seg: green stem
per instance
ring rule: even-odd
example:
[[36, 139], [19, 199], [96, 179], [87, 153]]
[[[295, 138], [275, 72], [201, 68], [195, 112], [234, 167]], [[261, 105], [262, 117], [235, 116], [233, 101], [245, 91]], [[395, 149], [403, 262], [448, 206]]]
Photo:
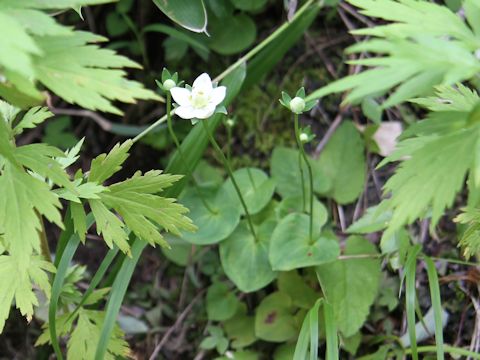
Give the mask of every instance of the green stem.
[[[237, 68], [250, 59], [258, 53], [279, 36], [290, 24], [298, 18], [302, 16], [309, 9], [310, 5], [314, 3], [314, 0], [308, 0], [296, 13], [293, 19], [283, 24], [278, 28], [268, 37], [229, 67], [214, 79], [213, 81], [218, 82], [223, 79]], [[134, 138], [132, 139], [133, 143], [138, 141], [158, 126], [163, 123], [167, 120], [167, 116], [165, 115], [153, 123]]]
[[217, 77], [213, 81], [218, 81], [222, 79], [233, 71], [237, 67], [246, 62], [254, 56], [264, 48], [270, 43], [277, 38], [278, 35], [292, 22], [297, 18], [303, 15], [310, 6], [315, 0], [308, 0], [296, 13], [293, 19], [283, 24], [278, 28], [262, 42], [250, 51], [247, 54], [240, 58]]
[[134, 34], [136, 38], [139, 45], [140, 50], [143, 60], [144, 64], [147, 68], [151, 67], [149, 65], [148, 57], [146, 51], [143, 34], [139, 32], [136, 26], [126, 14], [122, 12], [120, 12], [120, 14], [124, 21], [130, 29]]
[[202, 124], [207, 135], [212, 145], [224, 164], [224, 166], [233, 184], [236, 191], [245, 213], [251, 232], [254, 237], [255, 241], [258, 242], [258, 239], [256, 235], [252, 221], [245, 202], [235, 178], [228, 160], [223, 153], [220, 147], [214, 138], [207, 125], [205, 120], [201, 120]]
[[228, 125], [226, 126], [227, 130], [227, 159], [230, 164], [231, 162], [231, 155], [232, 149], [231, 149], [233, 144], [232, 137], [232, 127]]
[[302, 163], [302, 155], [299, 151], [298, 162], [300, 173], [301, 184], [302, 190], [302, 208], [305, 213], [306, 201], [306, 196], [305, 185], [303, 168]]
[[309, 231], [310, 241], [313, 242], [313, 200], [314, 196], [313, 185], [313, 175], [312, 168], [304, 149], [303, 144], [300, 139], [299, 126], [299, 118], [298, 114], [294, 114], [294, 118], [295, 134], [296, 139], [299, 150], [306, 164], [309, 176], [310, 194], [310, 218]]
[[251, 171], [250, 167], [247, 167], [247, 173], [249, 177], [249, 179], [254, 189], [256, 189], [256, 187]]
[[[480, 354], [461, 348], [456, 347], [448, 345], [444, 345], [443, 348], [445, 352], [452, 354], [463, 356], [470, 357], [474, 359], [480, 359]], [[436, 346], [432, 345], [433, 346], [421, 346], [417, 348], [418, 353], [436, 352]], [[410, 348], [404, 351], [405, 354], [408, 355], [412, 353], [412, 349]]]
[[[171, 101], [171, 94], [168, 90], [167, 95], [166, 108], [167, 116], [167, 123], [169, 132], [174, 142], [181, 159], [188, 167], [188, 162], [187, 162], [185, 157], [184, 157], [182, 148], [173, 128], [172, 122], [171, 109], [172, 106]], [[219, 212], [211, 208], [199, 190], [198, 185], [196, 181], [194, 175], [190, 178], [192, 179], [194, 188], [197, 194], [204, 206], [210, 213], [215, 214]], [[189, 171], [187, 168], [187, 174]]]

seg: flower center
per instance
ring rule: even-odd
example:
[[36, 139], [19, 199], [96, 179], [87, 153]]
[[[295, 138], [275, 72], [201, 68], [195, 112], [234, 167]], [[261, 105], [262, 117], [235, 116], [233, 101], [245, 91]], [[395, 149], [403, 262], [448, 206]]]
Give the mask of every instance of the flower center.
[[199, 90], [193, 89], [192, 94], [191, 102], [194, 108], [202, 108], [206, 106], [208, 104], [209, 100], [209, 96], [203, 90]]

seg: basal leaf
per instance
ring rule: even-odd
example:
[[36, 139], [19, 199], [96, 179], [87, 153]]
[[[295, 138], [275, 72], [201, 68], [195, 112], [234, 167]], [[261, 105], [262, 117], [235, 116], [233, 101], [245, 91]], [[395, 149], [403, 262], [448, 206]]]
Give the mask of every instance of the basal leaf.
[[[365, 321], [371, 306], [377, 294], [380, 282], [381, 266], [379, 259], [354, 259], [338, 260], [334, 263], [322, 265], [317, 268], [317, 275], [326, 299], [333, 307], [335, 318], [338, 328], [344, 336], [349, 337], [356, 333]], [[376, 249], [369, 241], [361, 237], [353, 236], [347, 239], [345, 251], [345, 255], [366, 254], [377, 254]]]
[[[281, 147], [276, 147], [272, 154], [270, 167], [272, 177], [277, 185], [276, 189], [278, 193], [284, 197], [302, 196], [302, 190], [301, 179], [303, 171], [305, 191], [309, 195], [308, 174], [306, 165], [302, 162], [302, 173], [300, 170], [299, 164], [300, 154], [298, 150]], [[314, 160], [310, 159], [313, 171], [314, 185], [314, 191], [317, 193], [326, 193], [332, 186], [330, 180]]]
[[265, 297], [255, 311], [255, 333], [257, 337], [263, 340], [274, 342], [284, 342], [294, 337], [298, 333], [299, 328], [293, 315], [293, 306], [292, 299], [287, 294], [280, 292], [275, 292]]
[[318, 165], [323, 172], [329, 179], [332, 185], [328, 193], [328, 195], [341, 204], [345, 204], [353, 202], [363, 192], [366, 173], [365, 153], [365, 148], [363, 140], [352, 122], [348, 121], [342, 124], [336, 131], [329, 141], [318, 159]]
[[218, 283], [214, 283], [208, 288], [206, 298], [206, 308], [209, 321], [224, 321], [232, 318], [235, 314], [240, 303], [235, 294], [226, 284], [221, 282], [216, 282]]
[[[240, 189], [240, 190], [250, 214], [253, 215], [259, 212], [262, 208], [266, 206], [272, 197], [275, 189], [275, 184], [273, 180], [268, 178], [267, 174], [261, 170], [256, 168], [243, 168], [235, 171], [233, 175]], [[243, 215], [244, 211], [231, 179], [227, 179], [222, 188], [228, 195], [230, 199], [229, 202], [234, 203], [240, 210]]]
[[235, 285], [243, 292], [251, 292], [261, 289], [274, 280], [276, 275], [271, 266], [268, 257], [268, 251], [271, 234], [276, 223], [268, 220], [257, 229], [258, 243], [254, 238], [249, 229], [245, 221], [242, 221], [237, 228], [228, 238], [221, 242], [219, 247], [222, 266], [226, 274]]

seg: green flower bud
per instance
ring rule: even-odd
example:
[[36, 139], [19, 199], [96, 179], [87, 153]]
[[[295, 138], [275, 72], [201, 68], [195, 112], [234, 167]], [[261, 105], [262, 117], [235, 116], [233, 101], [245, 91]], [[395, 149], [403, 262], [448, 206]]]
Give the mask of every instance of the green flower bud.
[[290, 102], [289, 106], [290, 106], [291, 111], [298, 114], [302, 113], [302, 112], [305, 108], [305, 100], [299, 97], [294, 97]]
[[173, 87], [177, 86], [176, 85], [175, 81], [171, 79], [168, 79], [163, 82], [163, 87], [165, 91], [170, 91]]
[[229, 118], [225, 121], [226, 126], [231, 127], [229, 128], [233, 128], [235, 124], [235, 121], [233, 119]]
[[299, 136], [299, 140], [303, 143], [305, 143], [309, 141], [309, 137], [308, 134], [304, 133], [301, 133]]

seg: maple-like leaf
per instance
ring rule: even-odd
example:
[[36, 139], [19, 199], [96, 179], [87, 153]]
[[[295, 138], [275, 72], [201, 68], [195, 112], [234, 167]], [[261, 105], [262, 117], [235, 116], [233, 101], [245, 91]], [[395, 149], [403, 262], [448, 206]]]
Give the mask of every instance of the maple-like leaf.
[[43, 260], [36, 256], [29, 259], [25, 272], [25, 266], [19, 266], [18, 262], [13, 256], [5, 255], [0, 255], [0, 262], [0, 333], [1, 333], [13, 302], [23, 315], [30, 321], [34, 311], [33, 307], [39, 305], [38, 300], [32, 288], [32, 283], [38, 286], [48, 297], [50, 294], [50, 285], [49, 278], [46, 272], [55, 272], [55, 267], [49, 262]]

